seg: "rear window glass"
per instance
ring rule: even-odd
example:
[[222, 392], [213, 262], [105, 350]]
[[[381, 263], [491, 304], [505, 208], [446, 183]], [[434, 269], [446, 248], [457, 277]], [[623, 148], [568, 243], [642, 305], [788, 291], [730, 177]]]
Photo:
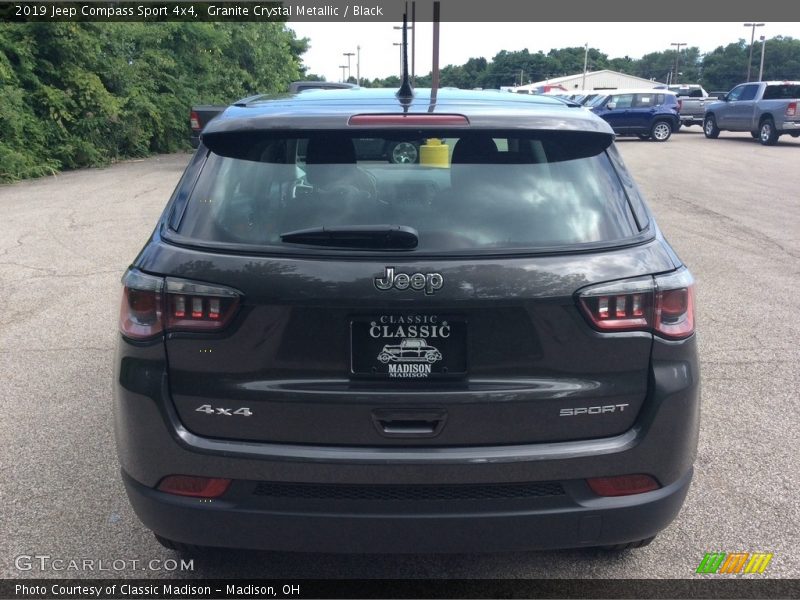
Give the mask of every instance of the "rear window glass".
[[787, 99], [796, 99], [800, 98], [800, 85], [785, 84], [787, 85], [770, 85], [766, 87], [763, 97], [764, 100]]
[[678, 86], [670, 86], [668, 89], [671, 91], [675, 92], [678, 97], [701, 98], [703, 97], [703, 93], [702, 89], [698, 88], [681, 88]]
[[532, 249], [613, 241], [628, 238], [638, 233], [623, 185], [605, 151], [576, 159], [576, 146], [567, 135], [549, 134], [542, 136], [494, 133], [455, 135], [444, 132], [435, 137], [383, 134], [360, 137], [334, 131], [295, 137], [280, 135], [248, 141], [247, 151], [239, 151], [236, 158], [210, 153], [177, 228], [181, 235], [201, 241], [251, 245], [293, 250], [299, 245], [282, 241], [281, 234], [312, 228], [381, 225], [407, 226], [419, 232], [417, 252], [442, 252], [499, 249]]

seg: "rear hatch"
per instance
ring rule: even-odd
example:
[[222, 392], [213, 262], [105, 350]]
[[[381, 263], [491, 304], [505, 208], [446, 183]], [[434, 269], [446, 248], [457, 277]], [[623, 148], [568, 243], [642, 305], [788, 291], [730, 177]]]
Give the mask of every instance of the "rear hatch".
[[[250, 441], [338, 445], [494, 445], [586, 439], [618, 434], [630, 428], [647, 395], [652, 333], [599, 327], [592, 317], [633, 319], [635, 310], [651, 310], [646, 296], [629, 294], [652, 279], [648, 275], [675, 269], [660, 241], [645, 241], [627, 193], [604, 146], [546, 134], [495, 131], [477, 136], [450, 131], [385, 131], [359, 137], [322, 135], [323, 149], [313, 133], [302, 137], [277, 134], [249, 139], [244, 151], [223, 157], [211, 152], [185, 207], [177, 206], [164, 240], [152, 244], [138, 260], [139, 269], [167, 276], [166, 311], [174, 324], [166, 337], [170, 393], [183, 424], [196, 435]], [[398, 138], [416, 147], [421, 158], [414, 164], [391, 164], [374, 149], [398, 143]], [[624, 280], [619, 290], [592, 295], [593, 284]]]

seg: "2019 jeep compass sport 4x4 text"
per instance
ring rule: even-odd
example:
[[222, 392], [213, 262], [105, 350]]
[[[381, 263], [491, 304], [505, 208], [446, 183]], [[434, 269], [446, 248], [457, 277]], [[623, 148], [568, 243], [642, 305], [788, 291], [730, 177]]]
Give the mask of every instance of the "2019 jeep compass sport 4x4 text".
[[[210, 124], [149, 241], [124, 276], [115, 382], [115, 425], [123, 478], [138, 518], [168, 546], [183, 549], [194, 545], [292, 550], [375, 552], [431, 552], [643, 545], [676, 517], [690, 483], [698, 433], [699, 405], [692, 276], [665, 241], [614, 145], [611, 127], [589, 112], [554, 99], [485, 92], [417, 90], [413, 97], [397, 97], [393, 91], [355, 89], [251, 100], [229, 108]], [[423, 140], [419, 163], [396, 164], [358, 157], [356, 140]]]

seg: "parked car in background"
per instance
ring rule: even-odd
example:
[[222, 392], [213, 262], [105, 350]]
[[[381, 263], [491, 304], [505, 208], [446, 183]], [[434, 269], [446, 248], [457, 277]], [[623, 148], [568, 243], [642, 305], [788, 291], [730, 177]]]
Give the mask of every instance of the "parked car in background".
[[190, 143], [193, 148], [197, 148], [200, 143], [200, 134], [207, 124], [215, 117], [227, 108], [227, 106], [221, 105], [197, 105], [191, 107], [190, 118], [190, 129], [191, 127]]
[[704, 122], [706, 104], [714, 100], [702, 86], [695, 84], [688, 84], [686, 85], [670, 85], [665, 88], [675, 93], [680, 102], [680, 111], [679, 109], [680, 123], [683, 126], [690, 126], [697, 125], [702, 126]]
[[651, 139], [658, 142], [667, 141], [680, 125], [679, 111], [680, 103], [674, 92], [661, 89], [629, 89], [627, 90], [614, 90], [596, 98], [588, 104], [590, 110], [608, 122], [618, 135], [635, 135], [644, 140]]
[[740, 84], [733, 89], [720, 101], [707, 105], [704, 123], [704, 133], [707, 138], [716, 139], [721, 131], [748, 131], [764, 145], [774, 145], [781, 135], [788, 134], [794, 137], [800, 137], [800, 113], [797, 106], [800, 101], [800, 81], [771, 81]]

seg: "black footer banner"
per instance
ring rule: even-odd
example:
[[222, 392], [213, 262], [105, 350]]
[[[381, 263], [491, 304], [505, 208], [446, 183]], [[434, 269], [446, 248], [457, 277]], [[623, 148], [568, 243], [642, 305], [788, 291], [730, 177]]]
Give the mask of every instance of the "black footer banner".
[[642, 598], [694, 598], [747, 599], [751, 598], [790, 599], [800, 598], [800, 580], [792, 579], [697, 578], [699, 579], [611, 580], [572, 579], [456, 580], [229, 580], [175, 579], [168, 580], [96, 579], [44, 579], [0, 580], [0, 599], [57, 599], [68, 600], [91, 599], [202, 599], [373, 598], [605, 598], [613, 599]]

